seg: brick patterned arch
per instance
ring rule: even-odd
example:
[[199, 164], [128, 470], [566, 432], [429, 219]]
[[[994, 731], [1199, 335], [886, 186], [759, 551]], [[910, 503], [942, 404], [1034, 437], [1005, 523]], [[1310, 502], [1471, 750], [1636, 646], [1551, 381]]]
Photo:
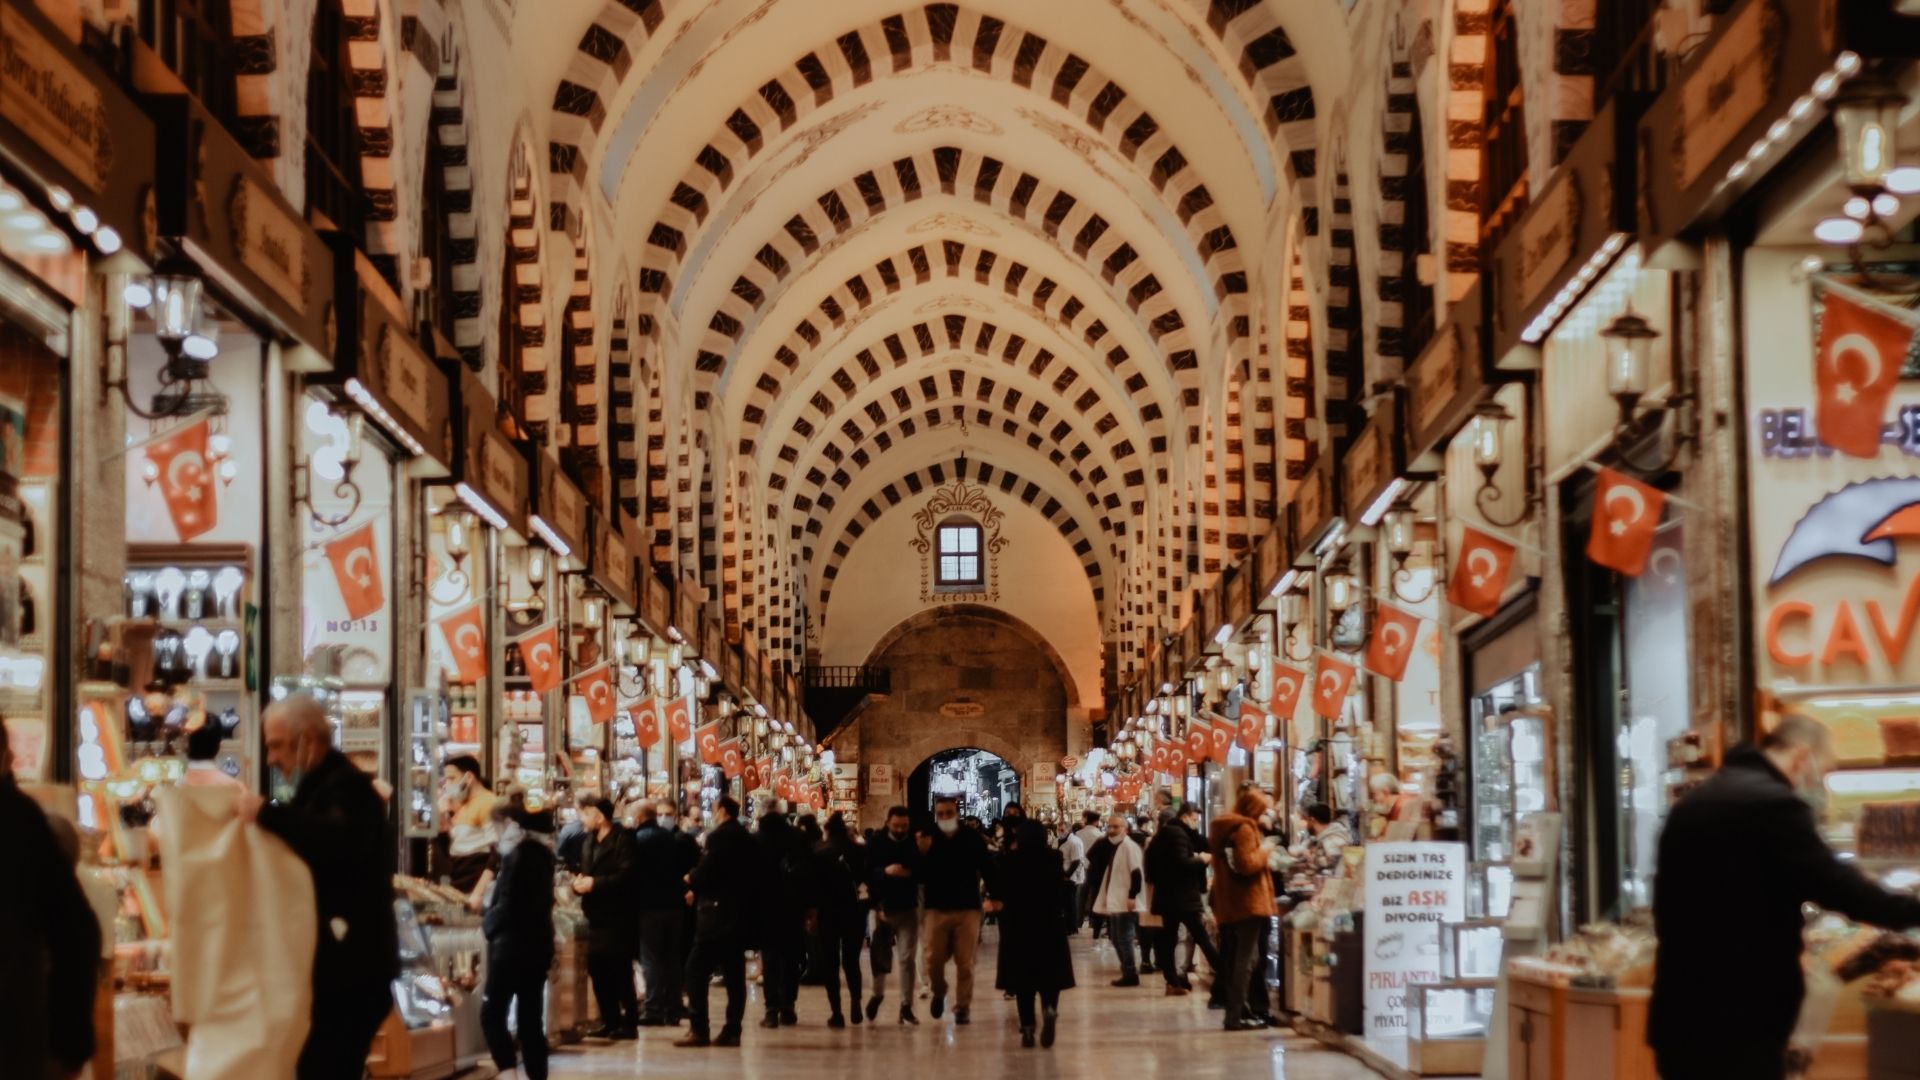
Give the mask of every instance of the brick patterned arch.
[[1376, 297], [1378, 301], [1375, 355], [1382, 365], [1379, 377], [1396, 377], [1402, 365], [1413, 358], [1407, 354], [1407, 338], [1415, 328], [1405, 325], [1407, 291], [1421, 287], [1414, 262], [1423, 238], [1411, 235], [1406, 227], [1409, 199], [1425, 197], [1423, 191], [1408, 191], [1411, 157], [1424, 154], [1424, 148], [1415, 142], [1418, 106], [1411, 62], [1390, 54], [1385, 89], [1378, 172]]
[[[484, 366], [481, 276], [478, 251], [477, 218], [473, 205], [474, 176], [470, 158], [470, 137], [463, 58], [454, 28], [450, 20], [437, 46], [438, 61], [429, 120], [439, 152], [438, 160], [428, 161], [425, 167], [443, 170], [445, 222], [428, 223], [427, 227], [444, 229], [448, 238], [448, 279], [452, 283], [453, 342], [467, 367], [477, 374]], [[410, 15], [402, 29], [424, 34], [424, 26]]]
[[[830, 513], [863, 472], [882, 462], [884, 453], [910, 446], [909, 440], [934, 433], [964, 420], [974, 428], [1003, 437], [1043, 456], [1068, 481], [1089, 510], [1097, 516], [1102, 532], [1112, 536], [1121, 527], [1119, 513], [1108, 505], [1144, 508], [1145, 500], [1142, 492], [1129, 490], [1123, 502], [1106, 466], [1097, 464], [1087, 470], [1039, 426], [983, 408], [973, 408], [957, 394], [952, 399], [933, 402], [923, 410], [901, 415], [886, 426], [874, 430], [853, 450], [837, 462], [823, 453], [832, 471], [817, 463], [809, 466], [792, 485], [792, 501], [783, 511], [784, 516], [811, 515], [804, 524], [794, 520], [788, 531], [792, 538], [820, 534], [819, 513]], [[869, 452], [868, 445], [879, 448], [879, 453]]]
[[[953, 4], [930, 4], [881, 19], [848, 31], [802, 55], [785, 71], [743, 98], [711, 140], [694, 156], [650, 232], [666, 253], [648, 264], [669, 281], [677, 278], [683, 253], [700, 248], [700, 236], [733, 181], [748, 174], [750, 162], [785, 142], [777, 136], [805, 131], [807, 117], [829, 102], [855, 92], [879, 74], [899, 74], [959, 62], [1042, 96], [1064, 110], [1133, 166], [1178, 217], [1221, 298], [1246, 292], [1246, 262], [1223, 215], [1169, 132], [1116, 79], [1051, 41], [996, 18], [977, 14]], [[564, 158], [578, 181], [584, 181], [584, 156], [576, 148], [554, 154], [556, 164]], [[568, 94], [569, 107], [581, 109], [588, 99]]]
[[[1069, 709], [1079, 708], [1082, 697], [1066, 663], [1046, 637], [1018, 617], [1001, 609], [975, 604], [953, 604], [931, 608], [915, 614], [885, 634], [869, 652], [866, 664], [878, 664], [891, 646], [911, 632], [949, 620], [977, 619], [1011, 629], [1029, 641], [1046, 656], [1061, 680]], [[972, 747], [989, 751], [1016, 765], [1020, 760], [1016, 750], [992, 733], [957, 724], [927, 732], [916, 739], [906, 755], [917, 763], [945, 749]]]
[[824, 613], [834, 580], [853, 545], [883, 515], [958, 478], [1014, 496], [1046, 517], [1073, 549], [1090, 583], [1097, 608], [1105, 606], [1105, 574], [1097, 546], [1065, 506], [1035, 483], [1007, 469], [974, 459], [961, 459], [957, 462], [932, 464], [910, 472], [881, 488], [874, 497], [864, 501], [830, 545], [816, 550], [814, 539], [806, 542], [801, 549], [802, 566], [814, 569], [817, 555], [825, 559], [810, 590], [817, 610]]
[[601, 365], [596, 350], [596, 322], [593, 309], [593, 248], [587, 216], [556, 205], [552, 211], [552, 226], [565, 236], [573, 268], [563, 309], [561, 377], [566, 389], [562, 392], [561, 417], [565, 441], [560, 452], [562, 464], [597, 506], [604, 508], [609, 504], [607, 473], [611, 465], [603, 437], [603, 372], [611, 379], [611, 362]]
[[[1128, 351], [1094, 305], [1068, 287], [979, 241], [929, 240], [889, 256], [831, 288], [772, 351], [758, 372], [744, 370], [739, 377], [756, 380], [740, 409], [741, 452], [753, 453], [765, 420], [787, 388], [782, 376], [810, 368], [812, 352], [823, 347], [833, 330], [849, 328], [891, 298], [941, 280], [966, 281], [992, 289], [1027, 307], [1044, 320], [1059, 325], [1063, 337], [1077, 337], [1091, 353], [1099, 356], [1126, 387], [1136, 414], [1145, 423], [1157, 449], [1164, 449], [1167, 430], [1164, 414], [1138, 358]], [[946, 299], [936, 297], [922, 304], [930, 316]], [[961, 296], [955, 310], [968, 310], [965, 296]]]
[[633, 300], [626, 273], [619, 274], [609, 329], [607, 426], [610, 500], [643, 526], [642, 503], [650, 479], [642, 474], [646, 443], [641, 439], [642, 421], [647, 402], [641, 399], [649, 384], [645, 371], [635, 374], [636, 353], [631, 335]]
[[[927, 149], [853, 176], [807, 203], [746, 262], [721, 305], [702, 332], [695, 353], [695, 365], [711, 386], [723, 376], [727, 357], [743, 339], [752, 316], [785, 281], [796, 279], [866, 224], [891, 210], [901, 211], [929, 191], [970, 193], [973, 199], [1057, 242], [1064, 240], [1093, 276], [1109, 283], [1119, 301], [1139, 317], [1169, 367], [1190, 411], [1198, 408], [1200, 391], [1198, 343], [1161, 281], [1145, 267], [1135, 247], [1080, 197], [999, 160], [954, 145]], [[648, 240], [648, 264], [679, 256], [685, 242], [676, 235], [656, 234]], [[665, 300], [672, 278], [662, 267], [642, 265], [641, 288], [655, 300]]]
[[1302, 479], [1318, 457], [1319, 441], [1313, 429], [1320, 410], [1315, 390], [1310, 296], [1307, 289], [1302, 250], [1304, 242], [1301, 230], [1292, 230], [1287, 275], [1284, 332], [1285, 360], [1284, 370], [1285, 404], [1282, 450], [1286, 494], [1290, 497], [1293, 485]]
[[541, 211], [530, 145], [517, 139], [509, 161], [503, 295], [503, 328], [511, 337], [500, 342], [502, 388], [513, 392], [501, 394], [501, 401], [518, 403], [517, 420], [523, 424], [528, 437], [541, 447], [550, 444], [555, 417], [554, 402], [559, 396], [553, 382], [547, 336]]
[[1184, 0], [1190, 7], [1205, 7], [1205, 24], [1229, 53], [1238, 57], [1238, 71], [1248, 86], [1265, 104], [1260, 115], [1269, 136], [1284, 153], [1282, 169], [1306, 236], [1319, 236], [1319, 214], [1315, 188], [1318, 159], [1315, 100], [1305, 64], [1274, 10], [1279, 5], [1262, 0]]
[[1329, 249], [1327, 319], [1328, 337], [1321, 405], [1331, 449], [1343, 448], [1364, 423], [1357, 404], [1365, 394], [1365, 329], [1354, 228], [1351, 191], [1342, 154], [1334, 178]]

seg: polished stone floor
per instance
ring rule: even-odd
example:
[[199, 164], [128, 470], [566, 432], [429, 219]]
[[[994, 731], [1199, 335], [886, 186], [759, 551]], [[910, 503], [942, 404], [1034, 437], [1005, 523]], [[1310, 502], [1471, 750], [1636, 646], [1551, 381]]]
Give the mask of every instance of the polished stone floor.
[[[877, 1024], [832, 1031], [826, 1027], [825, 990], [803, 986], [799, 1003], [800, 1027], [765, 1031], [753, 1025], [760, 1015], [756, 989], [743, 1048], [684, 1050], [669, 1045], [684, 1029], [647, 1029], [637, 1043], [575, 1044], [555, 1053], [552, 1080], [611, 1077], [710, 1077], [744, 1070], [747, 1076], [778, 1075], [787, 1080], [865, 1080], [930, 1080], [931, 1069], [952, 1077], [1058, 1077], [1177, 1076], [1184, 1080], [1282, 1078], [1289, 1080], [1348, 1080], [1376, 1075], [1355, 1060], [1288, 1031], [1229, 1033], [1219, 1031], [1220, 1013], [1206, 1011], [1204, 991], [1185, 998], [1166, 998], [1159, 976], [1146, 976], [1140, 989], [1114, 989], [1107, 983], [1118, 974], [1117, 962], [1107, 944], [1075, 939], [1076, 989], [1063, 994], [1058, 1043], [1050, 1050], [1020, 1048], [1014, 1003], [991, 989], [997, 961], [991, 927], [980, 953], [973, 1021], [967, 1028], [929, 1019], [924, 998], [916, 1002], [921, 1026], [904, 1028], [894, 1022], [898, 999], [890, 999]], [[715, 987], [713, 1000], [717, 1013], [724, 995]]]

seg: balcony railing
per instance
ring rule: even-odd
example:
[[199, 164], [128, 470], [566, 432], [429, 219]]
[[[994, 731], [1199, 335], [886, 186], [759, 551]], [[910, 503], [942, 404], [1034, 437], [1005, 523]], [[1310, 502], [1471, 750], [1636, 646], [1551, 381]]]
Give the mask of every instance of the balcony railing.
[[890, 690], [890, 670], [883, 667], [857, 666], [810, 666], [805, 669], [805, 685], [808, 690], [854, 690], [877, 694], [887, 694]]

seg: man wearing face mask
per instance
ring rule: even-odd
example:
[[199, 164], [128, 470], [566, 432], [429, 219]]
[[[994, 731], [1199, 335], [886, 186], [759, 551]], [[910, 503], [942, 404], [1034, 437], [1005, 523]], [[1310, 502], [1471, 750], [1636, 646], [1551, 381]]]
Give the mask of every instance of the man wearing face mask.
[[936, 1019], [943, 1017], [947, 992], [946, 965], [950, 957], [955, 963], [956, 977], [954, 1017], [956, 1025], [969, 1024], [976, 952], [983, 915], [981, 892], [983, 882], [991, 873], [991, 854], [980, 832], [961, 827], [957, 802], [948, 795], [934, 800], [936, 833], [921, 860], [921, 880], [925, 887], [925, 911], [922, 930], [932, 994], [930, 1013]]
[[275, 790], [291, 794], [270, 804], [253, 794], [238, 798], [238, 815], [281, 837], [309, 867], [315, 890], [319, 932], [313, 972], [312, 1025], [297, 1067], [298, 1080], [360, 1080], [372, 1040], [392, 1007], [390, 982], [399, 972], [397, 932], [393, 911], [394, 838], [384, 804], [370, 777], [332, 746], [332, 728], [320, 704], [302, 694], [277, 703], [266, 711], [263, 726], [266, 759], [275, 773]]
[[1106, 836], [1098, 845], [1108, 848], [1094, 894], [1093, 911], [1107, 918], [1110, 934], [1121, 968], [1121, 976], [1110, 984], [1116, 987], [1136, 987], [1140, 985], [1135, 948], [1140, 912], [1143, 906], [1144, 872], [1142, 849], [1130, 835], [1127, 817], [1117, 813], [1109, 818]]
[[870, 963], [875, 989], [865, 1008], [868, 1021], [876, 1018], [886, 993], [887, 981], [897, 955], [901, 971], [902, 999], [899, 1010], [899, 1024], [918, 1024], [912, 1002], [917, 970], [916, 962], [920, 939], [918, 868], [921, 856], [910, 827], [910, 817], [906, 806], [893, 806], [888, 811], [885, 829], [877, 834], [869, 846], [869, 891], [875, 908]]
[[1720, 772], [1681, 799], [1670, 812], [1659, 844], [1654, 902], [1658, 950], [1647, 1034], [1663, 1078], [1778, 1078], [1785, 1075], [1785, 1057], [1802, 998], [1803, 903], [1810, 903], [1864, 923], [1895, 929], [1920, 926], [1920, 898], [1888, 892], [1836, 857], [1821, 838], [1815, 808], [1824, 803], [1826, 774], [1833, 765], [1832, 737], [1823, 725], [1805, 716], [1789, 714], [1757, 745], [1731, 750]]
[[637, 897], [640, 961], [646, 993], [638, 1026], [646, 1027], [676, 1024], [685, 1013], [681, 985], [689, 937], [684, 878], [700, 860], [696, 841], [676, 829], [672, 803], [640, 804], [633, 848]]

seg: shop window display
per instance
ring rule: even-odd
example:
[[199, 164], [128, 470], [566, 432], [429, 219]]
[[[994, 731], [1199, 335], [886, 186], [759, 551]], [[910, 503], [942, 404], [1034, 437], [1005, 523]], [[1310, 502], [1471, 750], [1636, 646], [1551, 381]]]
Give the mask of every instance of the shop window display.
[[59, 464], [59, 416], [62, 375], [58, 360], [35, 336], [10, 323], [0, 322], [0, 715], [6, 716], [12, 736], [16, 773], [30, 782], [46, 773], [53, 691], [46, 677], [52, 663], [53, 595], [59, 539], [54, 511], [58, 504]]

